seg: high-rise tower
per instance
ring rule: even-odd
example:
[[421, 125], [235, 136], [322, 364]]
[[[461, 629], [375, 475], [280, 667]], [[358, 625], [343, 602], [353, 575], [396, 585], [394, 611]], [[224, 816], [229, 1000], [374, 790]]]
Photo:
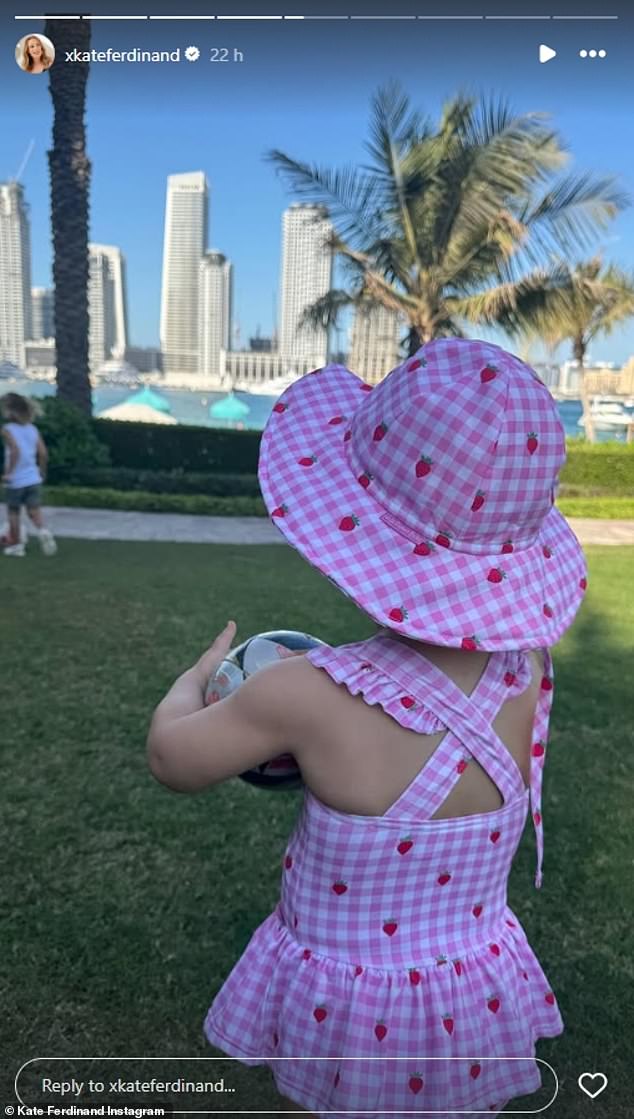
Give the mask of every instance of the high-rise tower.
[[404, 321], [396, 312], [379, 305], [375, 305], [367, 309], [357, 308], [353, 319], [351, 347], [348, 362], [350, 369], [369, 383], [376, 384], [399, 363], [399, 337]]
[[284, 212], [282, 226], [282, 247], [279, 350], [282, 358], [289, 366], [306, 360], [316, 366], [325, 364], [328, 348], [328, 331], [324, 328], [299, 327], [299, 321], [304, 310], [332, 288], [333, 254], [327, 243], [332, 227], [322, 207], [298, 203], [291, 206]]
[[25, 363], [24, 343], [31, 335], [31, 280], [30, 225], [27, 206], [22, 185], [13, 181], [0, 184], [0, 360], [9, 361], [22, 368]]
[[54, 293], [53, 289], [34, 286], [31, 290], [32, 302], [32, 322], [31, 326], [32, 340], [37, 341], [54, 337]]
[[200, 263], [207, 244], [208, 212], [208, 185], [203, 171], [168, 176], [166, 203], [161, 298], [160, 337], [164, 372], [169, 373], [197, 374], [199, 366], [199, 313]]
[[111, 358], [123, 358], [128, 342], [128, 326], [125, 269], [125, 260], [120, 249], [111, 245], [89, 244], [89, 364], [92, 373], [98, 370], [99, 366]]
[[218, 377], [220, 373], [220, 349], [229, 350], [230, 341], [232, 292], [232, 265], [223, 254], [215, 251], [204, 254], [200, 264], [199, 321], [199, 373], [206, 377]]

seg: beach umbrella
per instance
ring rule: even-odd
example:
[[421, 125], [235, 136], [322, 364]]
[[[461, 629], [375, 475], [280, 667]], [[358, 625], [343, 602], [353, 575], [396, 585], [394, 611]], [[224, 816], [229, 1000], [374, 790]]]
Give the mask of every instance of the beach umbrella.
[[128, 398], [124, 403], [146, 406], [157, 410], [163, 413], [167, 413], [171, 412], [171, 406], [168, 400], [148, 386], [144, 386], [143, 388]]
[[209, 413], [210, 417], [217, 419], [232, 421], [240, 420], [250, 412], [249, 407], [231, 392], [210, 406]]
[[171, 416], [145, 404], [137, 404], [127, 401], [109, 408], [99, 413], [97, 418], [168, 425], [176, 425], [177, 421]]

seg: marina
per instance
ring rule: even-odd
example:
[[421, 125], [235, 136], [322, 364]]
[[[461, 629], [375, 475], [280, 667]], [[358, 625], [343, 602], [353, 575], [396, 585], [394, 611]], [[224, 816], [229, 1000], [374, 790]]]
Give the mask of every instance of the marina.
[[[97, 383], [93, 389], [93, 411], [95, 416], [129, 402], [132, 396], [150, 392], [160, 395], [167, 403], [166, 410], [157, 411], [157, 422], [165, 422], [165, 415], [169, 416], [168, 422], [213, 428], [237, 428], [243, 430], [263, 430], [274, 405], [287, 381], [272, 395], [269, 386], [251, 386], [249, 391], [219, 387], [196, 390], [167, 385], [164, 378], [144, 376], [131, 383]], [[595, 406], [597, 441], [626, 441], [628, 425], [634, 421], [634, 402], [630, 398], [624, 399], [601, 397]], [[14, 379], [4, 378], [0, 381], [0, 392], [15, 392], [35, 398], [43, 398], [55, 394], [55, 384], [48, 380], [29, 378]], [[580, 399], [569, 398], [556, 401], [567, 437], [578, 438], [583, 435], [582, 408]], [[240, 412], [240, 418], [216, 416], [211, 411], [228, 398], [247, 407], [249, 412], [242, 413], [242, 409], [229, 408], [229, 412]]]

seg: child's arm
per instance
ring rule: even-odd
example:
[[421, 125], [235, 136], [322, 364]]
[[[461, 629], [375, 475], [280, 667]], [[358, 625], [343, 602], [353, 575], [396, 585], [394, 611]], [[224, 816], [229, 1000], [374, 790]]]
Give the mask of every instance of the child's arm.
[[298, 664], [291, 658], [267, 666], [248, 679], [231, 696], [204, 708], [204, 691], [209, 677], [229, 650], [234, 630], [222, 650], [222, 634], [198, 663], [179, 678], [154, 713], [147, 741], [148, 762], [151, 772], [158, 781], [178, 792], [196, 792], [237, 775], [284, 752], [295, 749], [301, 700], [296, 685]]
[[37, 463], [42, 477], [42, 481], [46, 480], [48, 461], [48, 451], [45, 442], [38, 432], [37, 457]]
[[8, 461], [5, 469], [2, 475], [2, 482], [8, 482], [19, 461], [19, 450], [18, 446], [10, 432], [2, 427], [1, 432], [3, 440], [8, 448], [9, 454]]

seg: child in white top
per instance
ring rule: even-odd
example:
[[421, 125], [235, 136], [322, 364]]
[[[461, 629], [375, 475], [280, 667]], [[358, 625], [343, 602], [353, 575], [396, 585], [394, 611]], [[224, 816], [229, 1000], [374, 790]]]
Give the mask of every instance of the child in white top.
[[2, 399], [2, 417], [6, 421], [1, 430], [5, 448], [4, 470], [2, 480], [5, 486], [5, 499], [7, 507], [9, 530], [8, 536], [3, 538], [3, 555], [13, 557], [23, 557], [25, 553], [25, 543], [21, 537], [20, 526], [21, 509], [24, 505], [38, 536], [43, 553], [48, 556], [55, 554], [57, 547], [52, 533], [45, 527], [41, 509], [41, 485], [45, 477], [48, 458], [47, 448], [37, 428], [33, 423], [33, 406], [27, 398], [14, 393], [8, 393]]

